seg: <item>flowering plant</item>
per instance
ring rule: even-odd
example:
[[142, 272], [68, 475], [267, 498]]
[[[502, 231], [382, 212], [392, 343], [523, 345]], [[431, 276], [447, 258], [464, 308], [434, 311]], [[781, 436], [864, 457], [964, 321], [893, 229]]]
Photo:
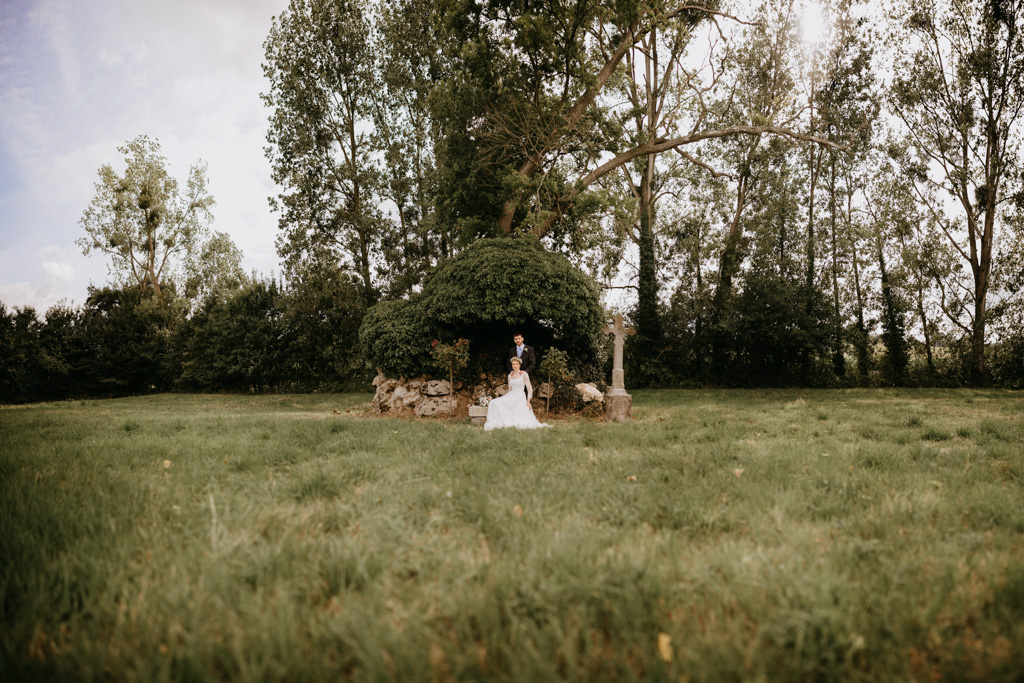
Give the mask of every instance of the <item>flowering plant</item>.
[[491, 397], [487, 396], [482, 396], [477, 400], [478, 405], [485, 407], [492, 401]]

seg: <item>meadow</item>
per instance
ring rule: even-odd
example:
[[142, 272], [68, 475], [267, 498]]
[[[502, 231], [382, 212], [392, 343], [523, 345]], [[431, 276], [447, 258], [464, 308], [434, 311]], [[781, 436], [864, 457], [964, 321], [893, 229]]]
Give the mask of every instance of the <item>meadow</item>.
[[546, 430], [485, 432], [467, 421], [396, 419], [368, 415], [369, 395], [161, 396], [0, 407], [0, 680], [257, 680], [736, 681], [1024, 680], [1024, 393], [981, 390], [636, 391], [631, 425], [563, 418]]

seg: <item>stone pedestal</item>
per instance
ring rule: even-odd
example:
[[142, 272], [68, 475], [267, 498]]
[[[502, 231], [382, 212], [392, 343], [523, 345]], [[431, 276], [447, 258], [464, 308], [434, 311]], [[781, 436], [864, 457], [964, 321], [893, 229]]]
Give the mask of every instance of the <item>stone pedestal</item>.
[[473, 405], [468, 407], [469, 416], [472, 424], [479, 425], [485, 425], [488, 407], [484, 406]]
[[624, 392], [618, 394], [612, 389], [605, 397], [605, 420], [611, 422], [627, 422], [631, 421], [631, 395]]

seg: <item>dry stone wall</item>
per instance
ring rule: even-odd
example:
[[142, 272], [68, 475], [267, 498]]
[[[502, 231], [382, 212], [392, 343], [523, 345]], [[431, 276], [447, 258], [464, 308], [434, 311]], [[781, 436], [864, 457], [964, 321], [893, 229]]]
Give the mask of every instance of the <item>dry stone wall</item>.
[[[391, 379], [379, 373], [372, 381], [377, 390], [372, 402], [372, 410], [377, 413], [406, 414], [427, 417], [457, 413], [471, 405], [479, 405], [484, 397], [493, 399], [504, 395], [509, 391], [505, 376], [482, 374], [475, 383], [455, 382], [454, 393], [448, 380], [432, 380], [426, 377]], [[603, 396], [594, 384], [578, 384], [577, 388], [586, 404], [592, 401], [603, 402]], [[534, 400], [535, 408], [539, 408], [552, 393], [552, 386], [548, 383], [542, 383], [535, 389]]]

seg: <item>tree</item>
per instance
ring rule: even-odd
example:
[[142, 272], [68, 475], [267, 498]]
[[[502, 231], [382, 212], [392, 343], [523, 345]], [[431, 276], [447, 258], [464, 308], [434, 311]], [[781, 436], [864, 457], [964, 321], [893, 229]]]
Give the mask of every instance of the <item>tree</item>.
[[439, 192], [435, 150], [440, 135], [432, 115], [430, 101], [434, 83], [443, 71], [444, 49], [437, 44], [436, 9], [433, 0], [381, 0], [376, 9], [376, 23], [379, 35], [378, 96], [374, 101], [374, 130], [373, 143], [383, 159], [381, 194], [394, 203], [396, 224], [382, 243], [383, 258], [389, 267], [381, 273], [383, 288], [388, 297], [407, 294], [420, 284], [429, 269], [438, 259], [451, 255], [456, 229], [452, 222], [439, 220], [439, 206], [442, 200]]
[[208, 300], [189, 322], [190, 334], [183, 344], [180, 384], [187, 388], [209, 391], [263, 392], [273, 390], [291, 379], [285, 363], [286, 331], [283, 326], [282, 294], [273, 280], [256, 279], [223, 300]]
[[242, 253], [226, 233], [215, 231], [200, 246], [193, 258], [185, 266], [184, 295], [190, 302], [197, 302], [213, 297], [224, 297], [248, 284], [250, 279], [241, 268]]
[[287, 10], [274, 20], [265, 44], [264, 73], [271, 85], [262, 98], [271, 111], [266, 154], [271, 163], [273, 179], [282, 188], [272, 207], [281, 212], [278, 250], [289, 271], [305, 260], [322, 260], [348, 267], [360, 278], [366, 302], [376, 300], [374, 264], [380, 252], [383, 224], [378, 209], [379, 172], [373, 160], [372, 117], [378, 89], [373, 28], [365, 0], [291, 0]]
[[[1019, 190], [1019, 125], [1024, 108], [1024, 33], [1020, 31], [1024, 4], [1005, 0], [902, 0], [891, 13], [894, 24], [892, 44], [901, 46], [888, 103], [903, 123], [917, 157], [915, 166], [907, 169], [921, 200], [933, 215], [947, 239], [971, 269], [969, 324], [973, 381], [984, 381], [988, 295], [993, 288], [993, 247], [1001, 227], [1000, 210]], [[933, 187], [957, 203], [962, 224], [947, 215], [943, 206], [926, 191]]]
[[361, 352], [357, 333], [366, 312], [359, 280], [350, 273], [309, 263], [290, 277], [282, 298], [282, 328], [287, 331], [287, 346], [283, 355], [285, 377], [295, 388], [306, 390], [346, 390], [355, 386], [364, 387], [370, 381]]
[[[685, 103], [679, 95], [686, 90], [679, 85], [696, 76], [684, 70], [681, 61], [690, 39], [691, 26], [685, 22], [674, 21], [653, 29], [625, 54], [626, 70], [615, 91], [624, 92], [628, 109], [622, 114], [625, 140], [632, 146], [659, 139], [672, 120], [683, 114], [681, 110]], [[637, 305], [633, 322], [637, 332], [632, 351], [634, 357], [647, 359], [648, 364], [635, 368], [638, 385], [643, 385], [658, 380], [663, 373], [649, 366], [660, 357], [662, 350], [662, 325], [659, 307], [658, 202], [671, 190], [670, 180], [680, 172], [671, 166], [658, 172], [658, 154], [652, 153], [635, 158], [632, 163], [620, 167], [628, 192], [634, 201], [635, 219], [625, 231], [637, 248]]]
[[138, 287], [130, 286], [122, 288], [91, 288], [81, 313], [80, 330], [76, 336], [72, 363], [79, 380], [89, 395], [114, 395], [137, 394], [168, 389], [178, 375], [177, 360], [171, 349], [172, 331], [183, 322], [182, 307], [167, 305]]
[[[201, 269], [195, 262], [205, 247], [214, 199], [207, 192], [206, 165], [199, 161], [191, 167], [183, 193], [176, 180], [168, 175], [165, 158], [161, 155], [159, 142], [142, 135], [118, 148], [125, 157], [126, 170], [120, 175], [107, 163], [99, 169], [100, 180], [95, 185], [95, 195], [80, 221], [87, 235], [76, 241], [86, 255], [94, 251], [105, 253], [112, 258], [110, 270], [118, 284], [137, 287], [163, 300], [167, 299], [166, 289], [184, 291], [183, 271]], [[233, 259], [236, 269], [240, 254], [228, 250], [224, 258]], [[217, 248], [231, 241], [223, 234], [217, 236]]]
[[469, 352], [469, 341], [464, 338], [460, 338], [451, 344], [443, 343], [436, 339], [431, 342], [431, 355], [435, 365], [439, 369], [448, 373], [450, 398], [449, 399], [449, 415], [453, 414], [456, 401], [454, 394], [455, 385], [454, 380], [454, 374], [463, 370], [468, 365], [470, 357]]

